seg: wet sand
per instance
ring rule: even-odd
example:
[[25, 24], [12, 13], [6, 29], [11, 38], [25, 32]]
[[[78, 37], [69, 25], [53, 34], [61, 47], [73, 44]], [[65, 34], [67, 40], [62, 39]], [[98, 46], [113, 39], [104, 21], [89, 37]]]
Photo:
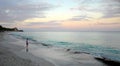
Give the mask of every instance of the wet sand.
[[24, 59], [21, 58], [11, 52], [5, 49], [8, 49], [0, 45], [0, 66], [38, 66], [38, 65], [30, 60]]
[[[44, 60], [46, 59], [40, 58], [39, 58], [35, 56], [28, 52], [26, 52], [27, 49], [19, 44], [22, 43], [17, 41], [16, 40], [11, 38], [7, 33], [0, 33], [0, 39], [1, 37], [0, 42], [0, 66], [54, 66], [54, 64], [50, 63], [51, 62]], [[20, 45], [17, 45], [18, 44]]]

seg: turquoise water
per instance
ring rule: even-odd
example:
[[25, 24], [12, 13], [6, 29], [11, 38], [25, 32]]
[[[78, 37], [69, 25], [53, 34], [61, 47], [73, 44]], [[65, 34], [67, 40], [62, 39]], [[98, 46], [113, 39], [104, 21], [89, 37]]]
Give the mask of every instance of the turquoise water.
[[35, 42], [37, 42], [37, 44], [44, 43], [51, 46], [65, 48], [69, 48], [74, 51], [86, 52], [91, 54], [95, 56], [102, 56], [107, 58], [111, 60], [120, 61], [120, 32], [20, 32], [22, 33], [17, 32], [15, 33], [13, 33], [11, 34], [17, 37], [21, 37], [23, 39], [29, 38], [29, 40], [31, 40]]

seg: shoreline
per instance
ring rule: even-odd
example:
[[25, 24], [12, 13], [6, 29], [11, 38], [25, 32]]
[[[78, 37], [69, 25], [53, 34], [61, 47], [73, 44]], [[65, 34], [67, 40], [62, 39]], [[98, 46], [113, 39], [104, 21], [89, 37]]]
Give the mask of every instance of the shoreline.
[[[29, 66], [31, 65], [32, 66], [104, 66], [102, 65], [107, 66], [112, 66], [120, 64], [120, 63], [117, 63], [113, 61], [110, 61], [110, 62], [106, 60], [101, 58], [97, 58], [88, 53], [80, 52], [73, 52], [69, 50], [65, 49], [57, 48], [51, 46], [49, 47], [48, 45], [44, 44], [40, 43], [42, 44], [34, 44], [34, 41], [32, 45], [31, 43], [32, 43], [30, 40], [30, 44], [28, 49], [25, 48], [25, 40], [24, 40], [20, 38], [15, 37], [8, 34], [3, 34], [5, 33], [1, 34], [0, 32], [0, 38], [3, 38], [1, 39], [0, 39], [1, 43], [0, 41], [1, 46], [0, 44], [0, 50], [3, 50], [1, 51], [0, 51], [0, 60], [2, 56], [1, 55], [6, 56], [7, 58], [6, 62], [9, 62], [7, 63], [6, 64], [9, 64], [4, 66], [9, 66], [10, 62], [15, 65], [11, 65], [13, 66]], [[5, 63], [2, 62], [6, 59], [4, 59], [2, 57], [2, 61], [0, 61], [0, 63], [5, 64]], [[24, 64], [22, 65], [18, 64], [18, 65], [16, 64], [19, 63]], [[14, 61], [8, 61], [12, 59]], [[14, 60], [18, 60], [15, 63]], [[29, 62], [31, 64], [29, 65]], [[112, 64], [110, 63], [115, 63], [113, 64]]]

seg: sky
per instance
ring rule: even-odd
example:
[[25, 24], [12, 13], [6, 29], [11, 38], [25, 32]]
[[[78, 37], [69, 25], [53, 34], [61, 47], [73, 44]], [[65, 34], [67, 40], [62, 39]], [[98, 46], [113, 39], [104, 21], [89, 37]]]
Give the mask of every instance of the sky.
[[20, 29], [22, 29], [26, 31], [120, 31], [120, 0], [0, 0], [0, 25], [7, 27], [16, 27]]

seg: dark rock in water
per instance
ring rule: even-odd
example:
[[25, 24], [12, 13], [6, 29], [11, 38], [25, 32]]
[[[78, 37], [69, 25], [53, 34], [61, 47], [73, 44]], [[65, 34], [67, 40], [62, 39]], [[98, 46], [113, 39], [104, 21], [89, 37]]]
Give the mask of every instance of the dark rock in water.
[[94, 58], [97, 59], [97, 60], [102, 62], [109, 66], [120, 66], [120, 62], [111, 60], [103, 57], [102, 58], [96, 57]]
[[81, 52], [75, 51], [74, 54], [80, 54], [82, 53], [87, 54], [91, 54], [86, 52]]
[[81, 52], [74, 52], [74, 54], [81, 54]]
[[44, 46], [49, 46], [49, 45], [42, 43], [40, 43]]
[[67, 49], [67, 51], [70, 51], [70, 49]]

